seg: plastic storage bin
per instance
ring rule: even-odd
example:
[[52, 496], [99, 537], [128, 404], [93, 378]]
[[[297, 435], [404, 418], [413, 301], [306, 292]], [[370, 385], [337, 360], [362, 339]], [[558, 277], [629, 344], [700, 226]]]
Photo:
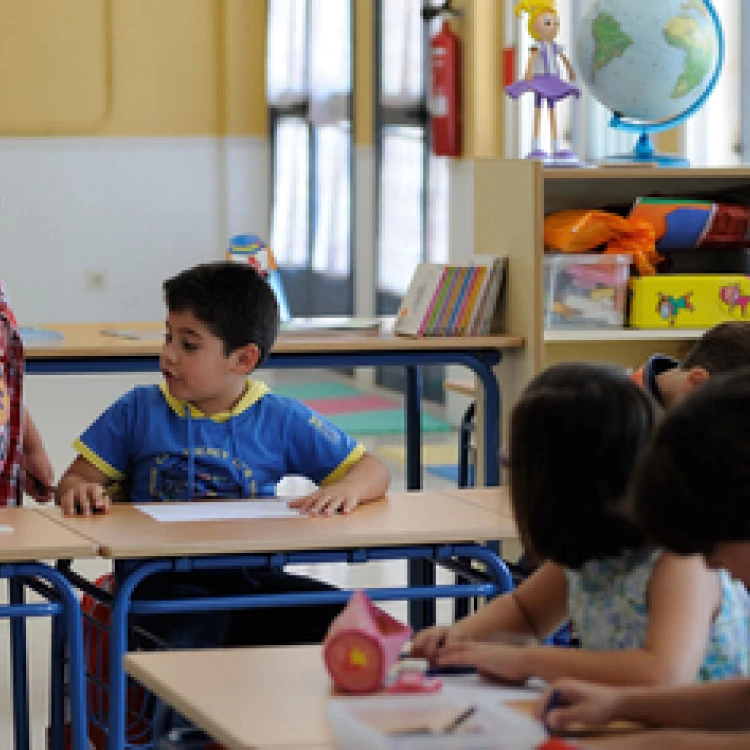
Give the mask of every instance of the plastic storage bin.
[[[464, 750], [533, 750], [545, 741], [546, 733], [540, 724], [489, 697], [478, 698], [457, 692], [445, 691], [441, 694], [426, 696], [379, 696], [333, 699], [328, 702], [327, 715], [333, 731], [336, 748], [356, 748], [360, 750], [421, 750], [429, 748]], [[397, 734], [393, 730], [430, 725], [434, 727], [445, 726], [455, 717], [472, 705], [476, 706], [476, 712], [452, 732]]]
[[634, 279], [632, 283], [631, 326], [644, 329], [683, 328], [693, 329], [708, 328], [725, 321], [750, 321], [750, 276], [725, 274], [707, 274], [703, 275], [659, 275], [652, 277]]
[[632, 256], [611, 254], [552, 254], [544, 256], [545, 296], [545, 328], [552, 328], [623, 327], [625, 319], [628, 283]]

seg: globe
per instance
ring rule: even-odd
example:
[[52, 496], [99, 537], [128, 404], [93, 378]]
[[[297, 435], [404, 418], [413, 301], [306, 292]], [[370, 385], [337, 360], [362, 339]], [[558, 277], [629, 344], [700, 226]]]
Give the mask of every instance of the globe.
[[648, 134], [673, 127], [691, 116], [705, 103], [720, 75], [724, 54], [723, 34], [717, 14], [710, 0], [595, 0], [578, 28], [575, 66], [593, 96], [602, 104], [614, 112], [612, 126], [640, 132], [641, 137], [634, 156], [638, 159], [651, 159], [655, 155]]

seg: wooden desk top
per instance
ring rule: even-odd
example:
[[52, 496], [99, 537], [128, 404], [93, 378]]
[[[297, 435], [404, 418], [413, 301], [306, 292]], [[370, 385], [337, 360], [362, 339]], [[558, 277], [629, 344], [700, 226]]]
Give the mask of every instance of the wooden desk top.
[[441, 490], [442, 493], [470, 504], [512, 519], [512, 513], [508, 488], [504, 486], [500, 487], [469, 489]]
[[[41, 327], [64, 333], [64, 339], [55, 343], [30, 343], [26, 348], [26, 355], [28, 359], [73, 357], [158, 356], [161, 349], [163, 324], [158, 322], [110, 322], [96, 323], [47, 324]], [[281, 333], [273, 351], [280, 354], [325, 353], [356, 351], [366, 352], [420, 350], [463, 349], [467, 350], [488, 349], [517, 349], [523, 347], [524, 339], [515, 336], [455, 337], [415, 339], [395, 336], [391, 333], [384, 332], [377, 335], [359, 332], [331, 336], [294, 335], [290, 333]], [[131, 339], [104, 335], [100, 332], [107, 329], [142, 332], [143, 339]]]
[[320, 646], [290, 646], [292, 647], [133, 653], [125, 655], [124, 668], [128, 673], [221, 743], [232, 750], [283, 747], [333, 747], [333, 735], [324, 714], [331, 689], [330, 680], [323, 664]]
[[89, 539], [71, 530], [66, 529], [32, 508], [1, 508], [0, 513], [0, 562], [27, 562], [45, 559], [49, 560], [83, 558], [91, 558], [97, 556], [97, 545]]
[[57, 507], [42, 511], [63, 526], [86, 537], [96, 543], [102, 556], [114, 559], [242, 553], [262, 553], [418, 544], [447, 543], [491, 539], [516, 539], [515, 527], [510, 518], [439, 492], [390, 493], [387, 500], [366, 504], [351, 514], [324, 518], [298, 518], [160, 523], [128, 504], [116, 504], [108, 515], [64, 518]]
[[[325, 715], [327, 701], [331, 695], [331, 683], [323, 663], [320, 645], [287, 647], [157, 652], [131, 652], [124, 657], [125, 671], [203, 730], [231, 750], [272, 750], [276, 748], [334, 748], [334, 737]], [[605, 736], [581, 742], [583, 747], [608, 745]], [[532, 704], [528, 701], [509, 701], [522, 712], [528, 713]]]

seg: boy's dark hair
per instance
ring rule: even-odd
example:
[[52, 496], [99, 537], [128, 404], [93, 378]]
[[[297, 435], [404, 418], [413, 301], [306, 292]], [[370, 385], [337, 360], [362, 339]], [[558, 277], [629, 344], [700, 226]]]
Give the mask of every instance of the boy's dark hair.
[[510, 488], [514, 513], [523, 544], [537, 557], [555, 562], [567, 568], [578, 569], [588, 560], [620, 556], [624, 551], [639, 549], [643, 543], [642, 534], [624, 512], [626, 491], [639, 454], [650, 438], [656, 416], [655, 407], [650, 397], [618, 368], [593, 364], [560, 364], [547, 369], [529, 384], [511, 416], [510, 454]]
[[635, 515], [643, 530], [659, 546], [684, 554], [710, 554], [718, 543], [750, 540], [750, 368], [741, 370], [712, 379], [671, 410], [656, 432], [650, 450], [643, 457], [635, 473], [632, 491]]
[[681, 364], [682, 370], [688, 370], [694, 367], [703, 367], [712, 375], [733, 371], [741, 368], [750, 366], [750, 322], [733, 321], [720, 324], [709, 330], [698, 340]]
[[251, 265], [231, 262], [212, 262], [195, 266], [165, 281], [163, 285], [168, 310], [174, 312], [189, 311], [209, 328], [212, 333], [224, 342], [225, 356], [250, 343], [255, 344], [259, 350], [258, 367], [266, 360], [278, 334], [280, 317], [277, 301], [272, 289]]

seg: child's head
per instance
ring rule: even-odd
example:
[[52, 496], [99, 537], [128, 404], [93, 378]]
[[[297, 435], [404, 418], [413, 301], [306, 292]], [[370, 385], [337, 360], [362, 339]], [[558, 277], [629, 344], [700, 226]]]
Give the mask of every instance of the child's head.
[[671, 406], [681, 400], [696, 387], [704, 384], [710, 377], [750, 366], [750, 322], [741, 322], [737, 321], [720, 324], [706, 332], [689, 353], [680, 366], [659, 375], [659, 389], [666, 406]]
[[163, 283], [168, 311], [166, 337], [161, 356], [161, 366], [170, 394], [176, 399], [189, 402], [207, 415], [230, 409], [245, 390], [247, 376], [268, 357], [279, 329], [279, 312], [274, 293], [269, 286], [250, 265], [227, 262], [216, 262], [197, 266], [182, 272]]
[[703, 553], [711, 567], [724, 567], [750, 586], [750, 369], [744, 369], [714, 379], [675, 407], [656, 431], [651, 448], [644, 456], [635, 475], [633, 491], [635, 514], [645, 532], [657, 545], [685, 554]]
[[559, 18], [555, 0], [520, 0], [515, 7], [515, 14], [520, 17], [525, 12], [528, 16], [528, 32], [536, 41], [551, 41], [556, 38], [559, 31]]
[[258, 360], [255, 366], [260, 366], [268, 356], [278, 334], [279, 326], [279, 310], [275, 295], [268, 284], [251, 265], [231, 262], [213, 262], [195, 266], [164, 282], [165, 301], [169, 312], [190, 312], [198, 320], [205, 324], [213, 334], [223, 342], [226, 356], [249, 343], [258, 347]]
[[538, 558], [551, 560], [568, 568], [579, 568], [586, 562], [595, 558], [614, 557], [642, 546], [641, 534], [623, 511], [625, 493], [637, 458], [650, 437], [656, 414], [651, 398], [618, 368], [592, 364], [561, 364], [544, 371], [529, 384], [511, 416], [510, 454], [510, 486], [514, 513], [523, 542]]

